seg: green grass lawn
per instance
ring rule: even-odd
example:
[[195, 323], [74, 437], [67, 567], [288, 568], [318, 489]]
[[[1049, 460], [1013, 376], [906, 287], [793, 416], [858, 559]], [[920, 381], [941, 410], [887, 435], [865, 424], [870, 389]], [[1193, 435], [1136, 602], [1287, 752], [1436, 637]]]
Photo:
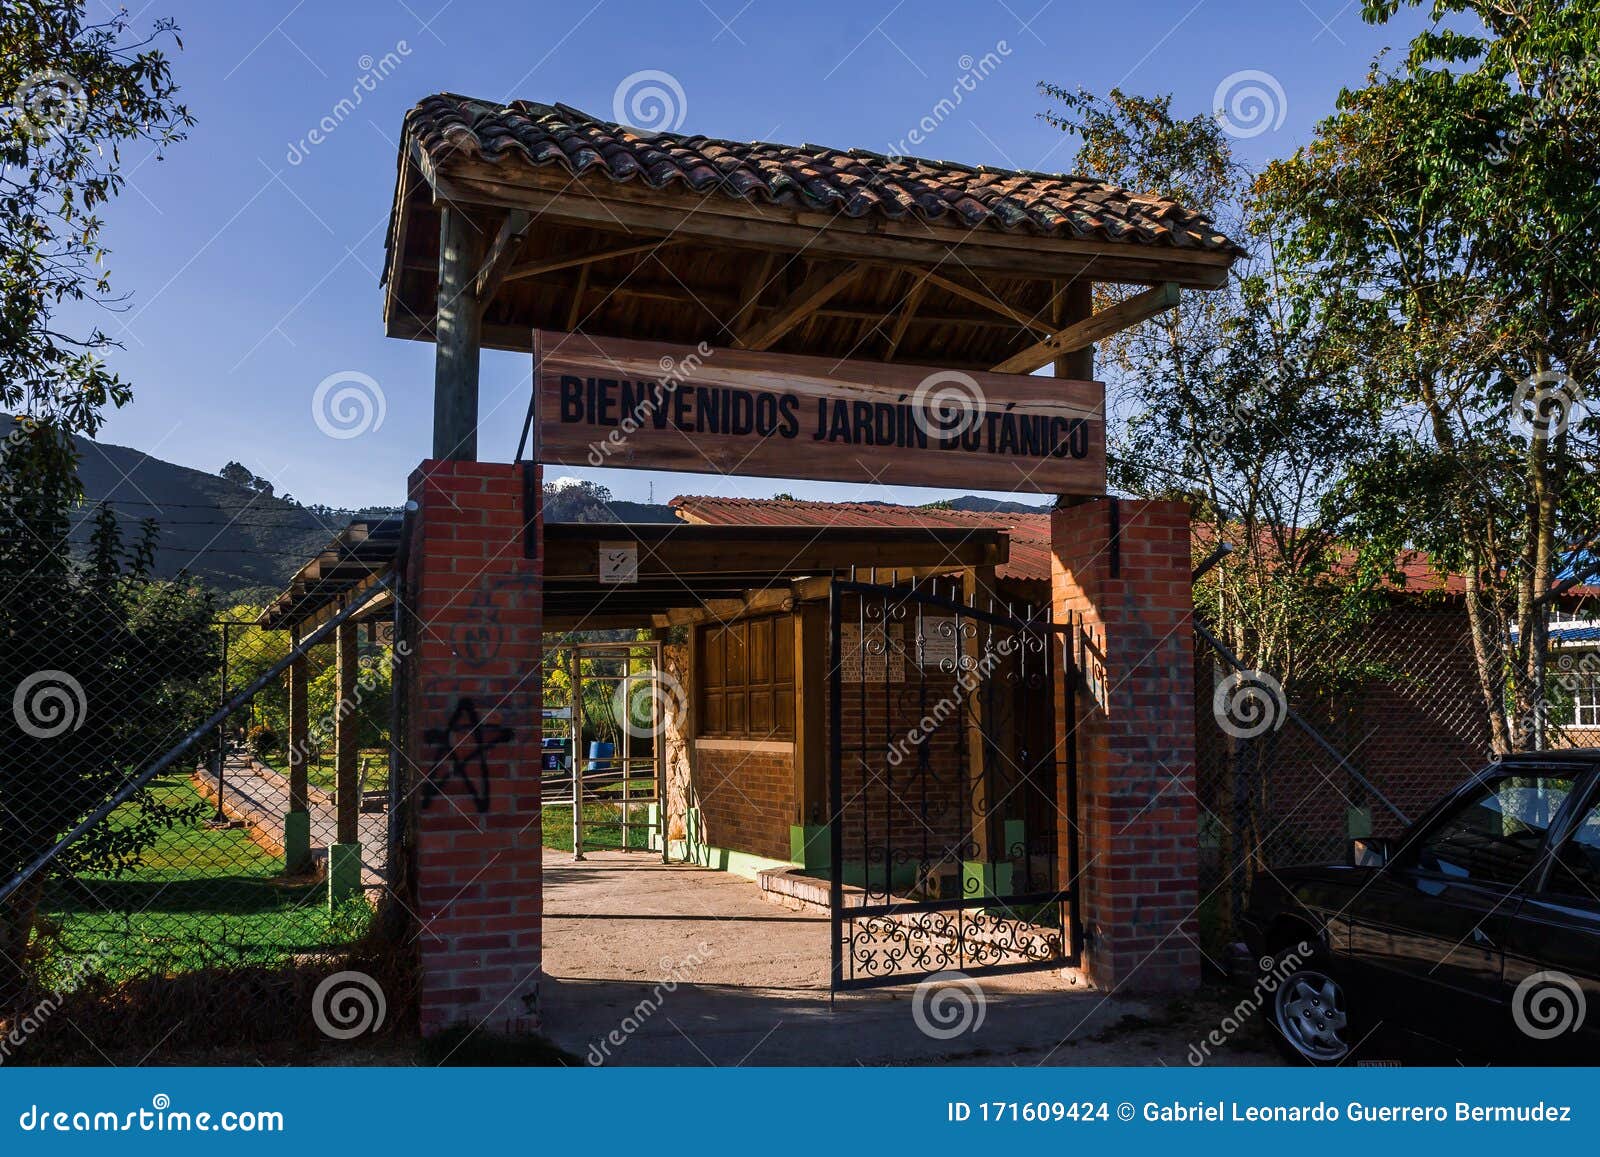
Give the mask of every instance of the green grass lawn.
[[[276, 880], [281, 860], [250, 840], [243, 829], [209, 830], [203, 824], [212, 812], [208, 804], [202, 819], [168, 829], [143, 853], [140, 866], [120, 876], [83, 876], [51, 882], [43, 907], [45, 930], [55, 933], [49, 968], [69, 977], [85, 967], [114, 980], [221, 965], [277, 962], [289, 956], [332, 948], [359, 937], [370, 918], [370, 907], [359, 898], [330, 916], [324, 884], [283, 884]], [[204, 802], [184, 775], [154, 780], [149, 794], [165, 804], [183, 807]], [[112, 824], [133, 815], [131, 803], [111, 816]]]
[[[586, 850], [621, 849], [623, 832], [620, 826], [622, 807], [607, 803], [584, 804], [584, 845]], [[553, 805], [542, 808], [542, 846], [556, 850], [572, 852], [572, 809], [570, 805]], [[644, 850], [648, 848], [647, 807], [642, 804], [632, 805], [627, 846], [628, 850]]]
[[[389, 755], [386, 747], [360, 749], [357, 761], [358, 767], [366, 760], [366, 774], [364, 780], [364, 791], [387, 790], [389, 776]], [[331, 751], [320, 754], [307, 765], [307, 779], [309, 784], [332, 795], [336, 787], [334, 761]], [[284, 776], [288, 775], [287, 756], [281, 752], [271, 752], [261, 761]]]

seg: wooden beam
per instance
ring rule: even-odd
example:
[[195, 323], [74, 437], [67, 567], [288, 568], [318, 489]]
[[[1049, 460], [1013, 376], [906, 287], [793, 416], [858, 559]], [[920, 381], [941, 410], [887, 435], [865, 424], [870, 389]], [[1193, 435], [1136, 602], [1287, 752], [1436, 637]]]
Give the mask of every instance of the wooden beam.
[[971, 288], [929, 270], [924, 276], [934, 285], [964, 299], [1008, 318], [1023, 328], [1040, 332], [1047, 332], [1049, 326], [1037, 317], [1022, 312], [1007, 305], [992, 293]]
[[582, 316], [582, 304], [588, 285], [590, 265], [580, 266], [576, 284], [568, 310], [565, 327], [566, 331], [570, 333], [575, 331]]
[[741, 288], [733, 315], [727, 321], [725, 327], [730, 333], [737, 333], [744, 318], [756, 305], [772, 275], [772, 270], [778, 259], [778, 254], [768, 251], [761, 260], [753, 265], [749, 275]]
[[915, 281], [906, 295], [888, 337], [888, 345], [883, 357], [886, 362], [892, 359], [926, 291], [928, 282], [928, 275], [925, 271]]
[[480, 309], [484, 309], [492, 300], [526, 241], [534, 217], [525, 210], [512, 210], [507, 215], [489, 248], [487, 255], [475, 281], [474, 293]]
[[766, 350], [797, 325], [806, 320], [825, 303], [859, 276], [863, 267], [859, 264], [839, 265], [819, 265], [806, 276], [799, 287], [768, 317], [734, 340], [734, 347], [758, 351]]
[[509, 281], [525, 279], [575, 267], [586, 266], [608, 260], [654, 251], [674, 244], [670, 239], [657, 238], [645, 243], [641, 243], [562, 258], [552, 258], [510, 268], [503, 279]]
[[477, 456], [479, 361], [482, 328], [481, 311], [473, 291], [484, 245], [481, 232], [459, 207], [448, 204], [442, 207], [436, 314], [436, 355], [433, 458], [475, 461]]
[[1182, 292], [1175, 283], [1166, 283], [1099, 312], [1035, 344], [992, 367], [993, 372], [1028, 374], [1062, 357], [1139, 323], [1177, 305]]

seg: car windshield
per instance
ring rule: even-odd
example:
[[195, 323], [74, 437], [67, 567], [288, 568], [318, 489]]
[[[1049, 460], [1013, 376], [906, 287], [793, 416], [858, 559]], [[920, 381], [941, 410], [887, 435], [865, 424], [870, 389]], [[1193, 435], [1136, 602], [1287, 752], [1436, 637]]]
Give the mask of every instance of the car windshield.
[[1496, 778], [1446, 812], [1429, 830], [1417, 853], [1416, 866], [1421, 870], [1459, 879], [1516, 887], [1528, 882], [1536, 869], [1550, 824], [1575, 784], [1569, 775], [1534, 773]]

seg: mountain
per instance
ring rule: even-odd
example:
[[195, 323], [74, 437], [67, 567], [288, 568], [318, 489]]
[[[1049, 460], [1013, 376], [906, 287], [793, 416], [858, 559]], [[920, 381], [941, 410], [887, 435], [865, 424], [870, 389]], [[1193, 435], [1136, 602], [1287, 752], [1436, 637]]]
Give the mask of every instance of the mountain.
[[134, 449], [78, 437], [79, 475], [88, 502], [71, 536], [76, 545], [87, 543], [94, 505], [107, 502], [117, 515], [127, 544], [136, 541], [142, 520], [152, 518], [160, 525], [154, 571], [167, 579], [185, 571], [232, 599], [256, 601], [283, 588], [293, 573], [353, 518], [382, 511], [356, 511], [304, 506], [202, 471], [164, 461]]
[[[262, 601], [281, 590], [297, 570], [353, 519], [394, 513], [389, 507], [356, 510], [304, 505], [274, 495], [246, 469], [230, 463], [224, 477], [161, 460], [138, 450], [79, 437], [80, 476], [88, 502], [71, 538], [77, 546], [87, 543], [94, 504], [109, 503], [118, 516], [127, 544], [136, 541], [141, 521], [152, 517], [159, 526], [155, 573], [167, 579], [185, 571], [222, 593], [228, 601]], [[545, 484], [546, 521], [672, 523], [678, 521], [670, 505], [616, 499], [594, 483]], [[1036, 514], [1047, 507], [967, 495], [937, 504], [954, 510]]]

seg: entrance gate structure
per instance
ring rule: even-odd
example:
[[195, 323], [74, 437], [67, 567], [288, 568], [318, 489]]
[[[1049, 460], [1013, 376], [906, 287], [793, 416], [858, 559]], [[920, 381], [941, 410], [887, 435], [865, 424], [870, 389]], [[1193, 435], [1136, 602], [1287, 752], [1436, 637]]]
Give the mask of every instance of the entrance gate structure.
[[1052, 680], [1061, 679], [1075, 704], [1076, 660], [1071, 622], [1053, 622], [1048, 612], [963, 598], [958, 584], [929, 581], [897, 585], [835, 580], [829, 599], [829, 744], [832, 988], [842, 990], [902, 983], [952, 969], [980, 976], [1078, 965], [1080, 955], [1076, 739], [1055, 743]]
[[[411, 774], [453, 797], [420, 816], [414, 855], [424, 1028], [466, 1020], [516, 1029], [536, 1022], [542, 929], [539, 754], [541, 636], [560, 589], [550, 574], [541, 484], [543, 467], [652, 469], [1051, 495], [1050, 615], [1085, 638], [1081, 715], [1056, 703], [1057, 802], [1069, 792], [1064, 752], [1074, 737], [1080, 809], [1054, 826], [1082, 830], [1084, 871], [1067, 872], [1071, 851], [1001, 857], [1009, 817], [986, 801], [953, 896], [926, 877], [951, 851], [914, 857], [900, 838], [861, 841], [859, 885], [864, 903], [844, 925], [864, 932], [872, 909], [909, 902], [950, 907], [880, 914], [959, 926], [955, 958], [984, 967], [1034, 966], [1035, 955], [978, 960], [976, 927], [1037, 897], [1067, 912], [1055, 924], [1035, 911], [1017, 936], [1060, 927], [1052, 960], [1076, 958], [1097, 985], [1181, 989], [1197, 983], [1190, 557], [1187, 508], [1175, 502], [1121, 503], [1105, 494], [1105, 388], [1094, 380], [1094, 344], [1180, 305], [1181, 291], [1219, 288], [1242, 249], [1191, 208], [1089, 178], [972, 166], [817, 146], [722, 140], [669, 130], [645, 133], [560, 105], [435, 94], [410, 110], [403, 128], [383, 277], [387, 334], [435, 343], [433, 453], [411, 477], [414, 533], [405, 563], [420, 634], [412, 677]], [[534, 403], [523, 426], [531, 461], [478, 462], [479, 362], [484, 347], [532, 354]], [[590, 539], [582, 571], [607, 588], [584, 629], [637, 624], [654, 596], [638, 580], [651, 558]], [[981, 686], [962, 729], [983, 791], [1001, 764]], [[979, 632], [1061, 637], [971, 603], [959, 618]], [[904, 977], [935, 961], [889, 951], [877, 974]], [[733, 559], [722, 598], [759, 597]], [[1035, 889], [1032, 876], [1053, 857], [1054, 879]], [[952, 572], [937, 559], [918, 578]]]

